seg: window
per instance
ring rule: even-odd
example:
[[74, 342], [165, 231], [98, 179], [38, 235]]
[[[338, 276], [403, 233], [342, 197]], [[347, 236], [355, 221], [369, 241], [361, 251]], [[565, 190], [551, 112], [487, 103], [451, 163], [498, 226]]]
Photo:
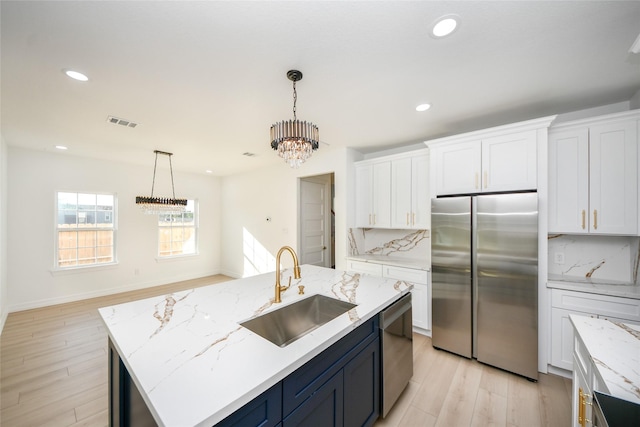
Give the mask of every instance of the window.
[[56, 262], [57, 268], [69, 268], [111, 263], [115, 261], [114, 250], [115, 244], [115, 194], [97, 194], [62, 192], [57, 192], [57, 241]]
[[159, 237], [158, 253], [159, 257], [168, 257], [195, 254], [197, 253], [197, 212], [195, 200], [188, 200], [185, 212], [181, 213], [167, 214], [162, 214], [158, 215]]

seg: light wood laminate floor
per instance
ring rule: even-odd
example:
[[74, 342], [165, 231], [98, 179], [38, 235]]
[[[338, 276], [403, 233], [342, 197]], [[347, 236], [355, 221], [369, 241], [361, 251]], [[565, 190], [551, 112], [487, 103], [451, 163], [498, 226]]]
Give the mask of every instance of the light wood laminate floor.
[[[226, 276], [218, 275], [158, 287], [10, 314], [0, 337], [0, 423], [1, 427], [24, 426], [107, 426], [107, 334], [96, 310], [101, 307], [229, 280]], [[377, 421], [376, 427], [397, 426], [566, 426], [570, 425], [571, 407], [570, 401], [571, 381], [552, 375], [541, 375], [538, 383], [432, 348], [430, 338], [414, 334], [414, 377], [386, 419]]]

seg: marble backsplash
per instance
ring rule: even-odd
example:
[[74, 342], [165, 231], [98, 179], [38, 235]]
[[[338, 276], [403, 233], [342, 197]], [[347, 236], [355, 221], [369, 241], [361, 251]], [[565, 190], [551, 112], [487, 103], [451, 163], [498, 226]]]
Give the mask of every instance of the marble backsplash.
[[399, 258], [416, 259], [428, 259], [430, 248], [430, 235], [429, 230], [411, 230], [389, 229], [359, 228], [351, 228], [349, 231], [349, 256], [366, 255], [376, 255], [391, 256]]
[[595, 283], [605, 283], [612, 282], [616, 283], [639, 284], [638, 272], [640, 252], [640, 238], [629, 236], [607, 236], [585, 235], [552, 234], [548, 235], [548, 270], [549, 276], [560, 277], [565, 280], [583, 280], [587, 279]]

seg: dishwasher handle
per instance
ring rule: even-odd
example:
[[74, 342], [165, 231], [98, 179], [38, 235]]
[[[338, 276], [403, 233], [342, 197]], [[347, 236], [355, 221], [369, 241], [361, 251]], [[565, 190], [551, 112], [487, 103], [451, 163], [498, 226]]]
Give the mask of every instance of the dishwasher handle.
[[411, 298], [411, 294], [410, 292], [400, 299], [384, 310], [380, 314], [380, 329], [385, 329], [405, 313], [410, 310], [412, 306]]

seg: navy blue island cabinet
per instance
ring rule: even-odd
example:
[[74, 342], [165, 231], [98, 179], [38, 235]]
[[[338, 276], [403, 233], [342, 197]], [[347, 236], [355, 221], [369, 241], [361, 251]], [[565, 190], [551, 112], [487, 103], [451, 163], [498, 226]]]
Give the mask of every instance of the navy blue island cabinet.
[[282, 381], [216, 425], [216, 427], [265, 427], [280, 426], [284, 427], [305, 426], [324, 427], [350, 427], [371, 426], [379, 416], [380, 406], [380, 345], [378, 325], [378, 317], [376, 316], [361, 325], [349, 334], [294, 372]]
[[[380, 345], [378, 316], [374, 316], [284, 379], [217, 424], [216, 427], [287, 427], [302, 426], [325, 427], [351, 427], [372, 426], [380, 413]], [[153, 418], [113, 345], [109, 342], [109, 384], [110, 427], [131, 427], [156, 426]]]

